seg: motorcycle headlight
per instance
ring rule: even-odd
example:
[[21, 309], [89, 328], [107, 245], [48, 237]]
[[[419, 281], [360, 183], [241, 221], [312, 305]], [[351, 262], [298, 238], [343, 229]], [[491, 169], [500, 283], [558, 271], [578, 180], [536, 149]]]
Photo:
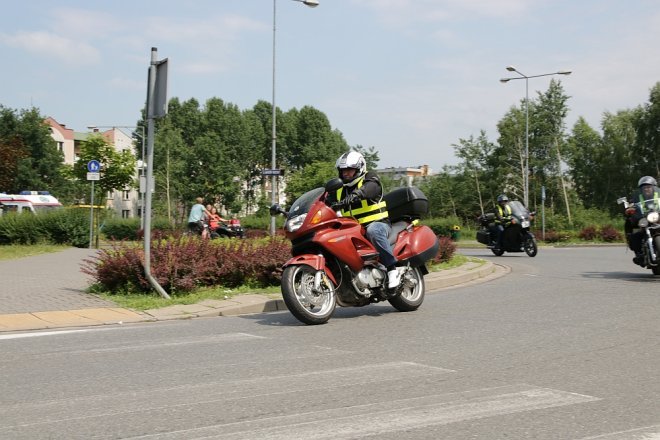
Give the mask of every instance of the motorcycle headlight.
[[649, 223], [658, 223], [660, 220], [660, 214], [657, 212], [650, 212], [647, 216], [647, 221], [648, 219]]
[[522, 227], [524, 228], [528, 228], [530, 225], [530, 221], [526, 220], [523, 220], [521, 224]]
[[306, 217], [307, 213], [306, 213], [291, 218], [287, 220], [286, 225], [286, 229], [290, 232], [294, 232], [299, 229], [302, 225]]

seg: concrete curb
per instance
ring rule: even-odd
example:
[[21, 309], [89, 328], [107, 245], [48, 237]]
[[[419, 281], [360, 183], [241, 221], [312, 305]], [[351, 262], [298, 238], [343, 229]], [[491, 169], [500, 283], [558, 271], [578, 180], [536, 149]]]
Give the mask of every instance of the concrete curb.
[[[4, 315], [0, 315], [0, 333], [5, 332], [50, 329], [143, 322], [148, 322], [205, 317], [230, 316], [264, 313], [287, 310], [281, 295], [244, 294], [225, 300], [206, 300], [199, 303], [187, 305], [177, 305], [137, 312], [122, 308], [103, 308], [62, 311], [51, 311]], [[430, 294], [460, 285], [467, 285], [484, 282], [503, 276], [510, 271], [508, 267], [487, 261], [483, 263], [469, 262], [459, 267], [431, 273], [425, 276], [426, 292]]]

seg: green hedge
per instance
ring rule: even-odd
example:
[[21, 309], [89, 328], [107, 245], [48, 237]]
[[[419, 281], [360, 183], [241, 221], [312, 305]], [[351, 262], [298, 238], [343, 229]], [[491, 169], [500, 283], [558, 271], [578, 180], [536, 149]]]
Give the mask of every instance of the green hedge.
[[31, 244], [42, 243], [65, 244], [77, 247], [87, 247], [89, 243], [89, 215], [87, 211], [79, 209], [60, 209], [48, 213], [30, 214], [11, 214], [0, 216], [0, 244], [6, 245], [15, 244]]

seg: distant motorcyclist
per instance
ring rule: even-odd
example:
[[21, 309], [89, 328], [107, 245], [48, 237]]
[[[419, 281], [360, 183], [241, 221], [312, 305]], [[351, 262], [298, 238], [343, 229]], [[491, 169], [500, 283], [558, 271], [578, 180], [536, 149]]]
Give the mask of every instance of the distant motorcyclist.
[[639, 265], [643, 264], [642, 244], [644, 236], [643, 230], [636, 230], [639, 220], [645, 216], [649, 209], [660, 210], [660, 189], [658, 188], [656, 179], [650, 176], [644, 176], [638, 180], [638, 190], [629, 198], [629, 202], [637, 204], [633, 207], [630, 207], [626, 212], [626, 219], [624, 227], [629, 248], [635, 252], [634, 263]]
[[366, 227], [366, 236], [378, 251], [381, 263], [387, 268], [388, 288], [394, 290], [400, 283], [400, 275], [396, 268], [396, 258], [393, 253], [388, 237], [391, 230], [386, 204], [382, 199], [383, 191], [380, 180], [376, 173], [372, 171], [367, 172], [365, 159], [359, 152], [351, 151], [342, 155], [335, 161], [339, 176], [343, 182], [343, 186], [334, 194], [329, 194], [327, 202], [331, 204], [338, 201], [342, 203], [341, 216], [355, 218], [362, 226]]
[[497, 197], [497, 208], [495, 212], [494, 231], [496, 238], [495, 250], [501, 250], [503, 246], [502, 240], [503, 242], [504, 229], [513, 221], [512, 210], [509, 204], [509, 198], [504, 194], [502, 194]]

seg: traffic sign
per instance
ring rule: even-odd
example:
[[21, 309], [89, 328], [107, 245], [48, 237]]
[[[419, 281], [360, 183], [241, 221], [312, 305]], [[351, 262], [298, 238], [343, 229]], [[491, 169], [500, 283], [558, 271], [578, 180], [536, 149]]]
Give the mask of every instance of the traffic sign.
[[263, 170], [262, 171], [262, 175], [265, 176], [277, 176], [285, 174], [283, 169], [265, 169]]
[[[98, 173], [100, 170], [100, 166], [101, 168], [100, 162], [97, 160], [90, 160], [87, 165], [87, 168], [90, 173]], [[88, 180], [92, 180], [90, 179], [88, 178]], [[99, 179], [94, 179], [97, 180]]]
[[88, 172], [87, 175], [87, 180], [90, 181], [99, 181], [100, 179], [100, 173], [96, 172]]

